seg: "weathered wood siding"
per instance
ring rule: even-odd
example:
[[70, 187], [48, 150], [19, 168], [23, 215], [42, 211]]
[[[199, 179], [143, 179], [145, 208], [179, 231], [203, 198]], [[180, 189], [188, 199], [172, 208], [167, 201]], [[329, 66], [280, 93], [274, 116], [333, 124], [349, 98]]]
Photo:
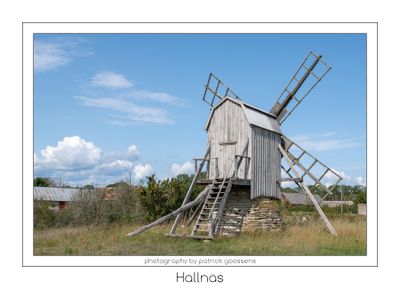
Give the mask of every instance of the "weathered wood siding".
[[252, 126], [251, 142], [251, 169], [252, 173], [251, 182], [251, 199], [263, 196], [277, 198], [281, 198], [279, 187], [277, 181], [280, 177], [281, 171], [281, 157], [278, 148], [280, 140], [280, 135], [276, 133], [260, 128], [256, 126]]
[[[240, 105], [228, 100], [226, 101], [220, 106], [216, 108], [213, 115], [208, 128], [208, 141], [211, 145], [211, 151], [210, 153], [212, 158], [218, 157], [219, 177], [223, 177], [227, 174], [231, 175], [234, 170], [234, 165], [231, 165], [235, 155], [240, 155], [242, 152], [247, 142], [251, 137], [251, 129], [243, 111]], [[243, 161], [238, 172], [238, 178], [250, 178], [251, 174], [249, 165], [248, 172], [248, 176], [245, 176], [245, 161]], [[210, 172], [209, 179], [216, 177], [215, 160], [212, 160], [210, 167]], [[248, 155], [251, 156], [251, 147], [249, 143]]]

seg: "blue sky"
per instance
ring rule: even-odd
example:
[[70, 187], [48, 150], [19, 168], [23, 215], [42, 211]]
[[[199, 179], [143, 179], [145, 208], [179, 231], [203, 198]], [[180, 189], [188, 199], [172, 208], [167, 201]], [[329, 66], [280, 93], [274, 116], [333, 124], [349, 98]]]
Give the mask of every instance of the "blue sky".
[[202, 100], [204, 85], [210, 72], [215, 73], [244, 101], [266, 110], [269, 110], [303, 59], [310, 50], [323, 55], [326, 62], [333, 68], [282, 126], [284, 133], [342, 175], [346, 184], [365, 184], [366, 122], [366, 36], [362, 34], [67, 34], [36, 34], [34, 38], [35, 43], [34, 102], [34, 134], [35, 176], [62, 176], [65, 182], [72, 185], [94, 184], [99, 186], [126, 178], [131, 174], [134, 182], [139, 182], [148, 174], [155, 173], [161, 179], [181, 173], [193, 171], [191, 160], [204, 154], [206, 139], [204, 128], [210, 109]]

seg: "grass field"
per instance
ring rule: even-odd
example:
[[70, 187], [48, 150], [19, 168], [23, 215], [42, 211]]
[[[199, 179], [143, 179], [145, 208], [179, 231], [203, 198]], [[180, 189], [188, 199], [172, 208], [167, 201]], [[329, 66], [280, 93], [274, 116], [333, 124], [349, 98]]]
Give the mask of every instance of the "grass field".
[[321, 221], [316, 219], [303, 224], [287, 224], [281, 232], [269, 232], [242, 233], [240, 237], [228, 238], [226, 237], [207, 242], [184, 238], [168, 238], [164, 236], [170, 229], [169, 224], [153, 228], [133, 238], [127, 238], [125, 234], [140, 226], [128, 225], [91, 226], [87, 227], [34, 230], [34, 255], [143, 255], [147, 256], [156, 255], [182, 255], [205, 256], [209, 255], [222, 256], [235, 255], [269, 256], [276, 255], [306, 256], [343, 255], [350, 256], [366, 254], [366, 223], [365, 218], [356, 216], [347, 217], [343, 216], [334, 219], [332, 223], [338, 233], [338, 237], [331, 236], [325, 229]]

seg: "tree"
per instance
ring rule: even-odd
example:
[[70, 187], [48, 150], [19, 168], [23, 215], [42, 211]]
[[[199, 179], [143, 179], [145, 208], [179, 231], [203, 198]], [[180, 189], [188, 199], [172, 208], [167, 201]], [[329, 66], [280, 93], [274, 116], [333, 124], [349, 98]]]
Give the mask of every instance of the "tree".
[[48, 177], [35, 177], [33, 183], [35, 187], [53, 187], [55, 186], [55, 182], [52, 178]]

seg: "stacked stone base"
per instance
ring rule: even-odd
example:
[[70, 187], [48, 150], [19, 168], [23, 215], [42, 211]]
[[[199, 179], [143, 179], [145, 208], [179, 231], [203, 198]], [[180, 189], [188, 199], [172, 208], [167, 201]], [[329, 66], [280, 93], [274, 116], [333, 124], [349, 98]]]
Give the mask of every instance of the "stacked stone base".
[[236, 236], [243, 232], [266, 231], [279, 231], [282, 227], [282, 220], [278, 204], [279, 201], [264, 197], [261, 197], [250, 201], [250, 192], [247, 190], [237, 190], [237, 189], [230, 192], [225, 208], [223, 216], [219, 225], [219, 233], [223, 236]]

